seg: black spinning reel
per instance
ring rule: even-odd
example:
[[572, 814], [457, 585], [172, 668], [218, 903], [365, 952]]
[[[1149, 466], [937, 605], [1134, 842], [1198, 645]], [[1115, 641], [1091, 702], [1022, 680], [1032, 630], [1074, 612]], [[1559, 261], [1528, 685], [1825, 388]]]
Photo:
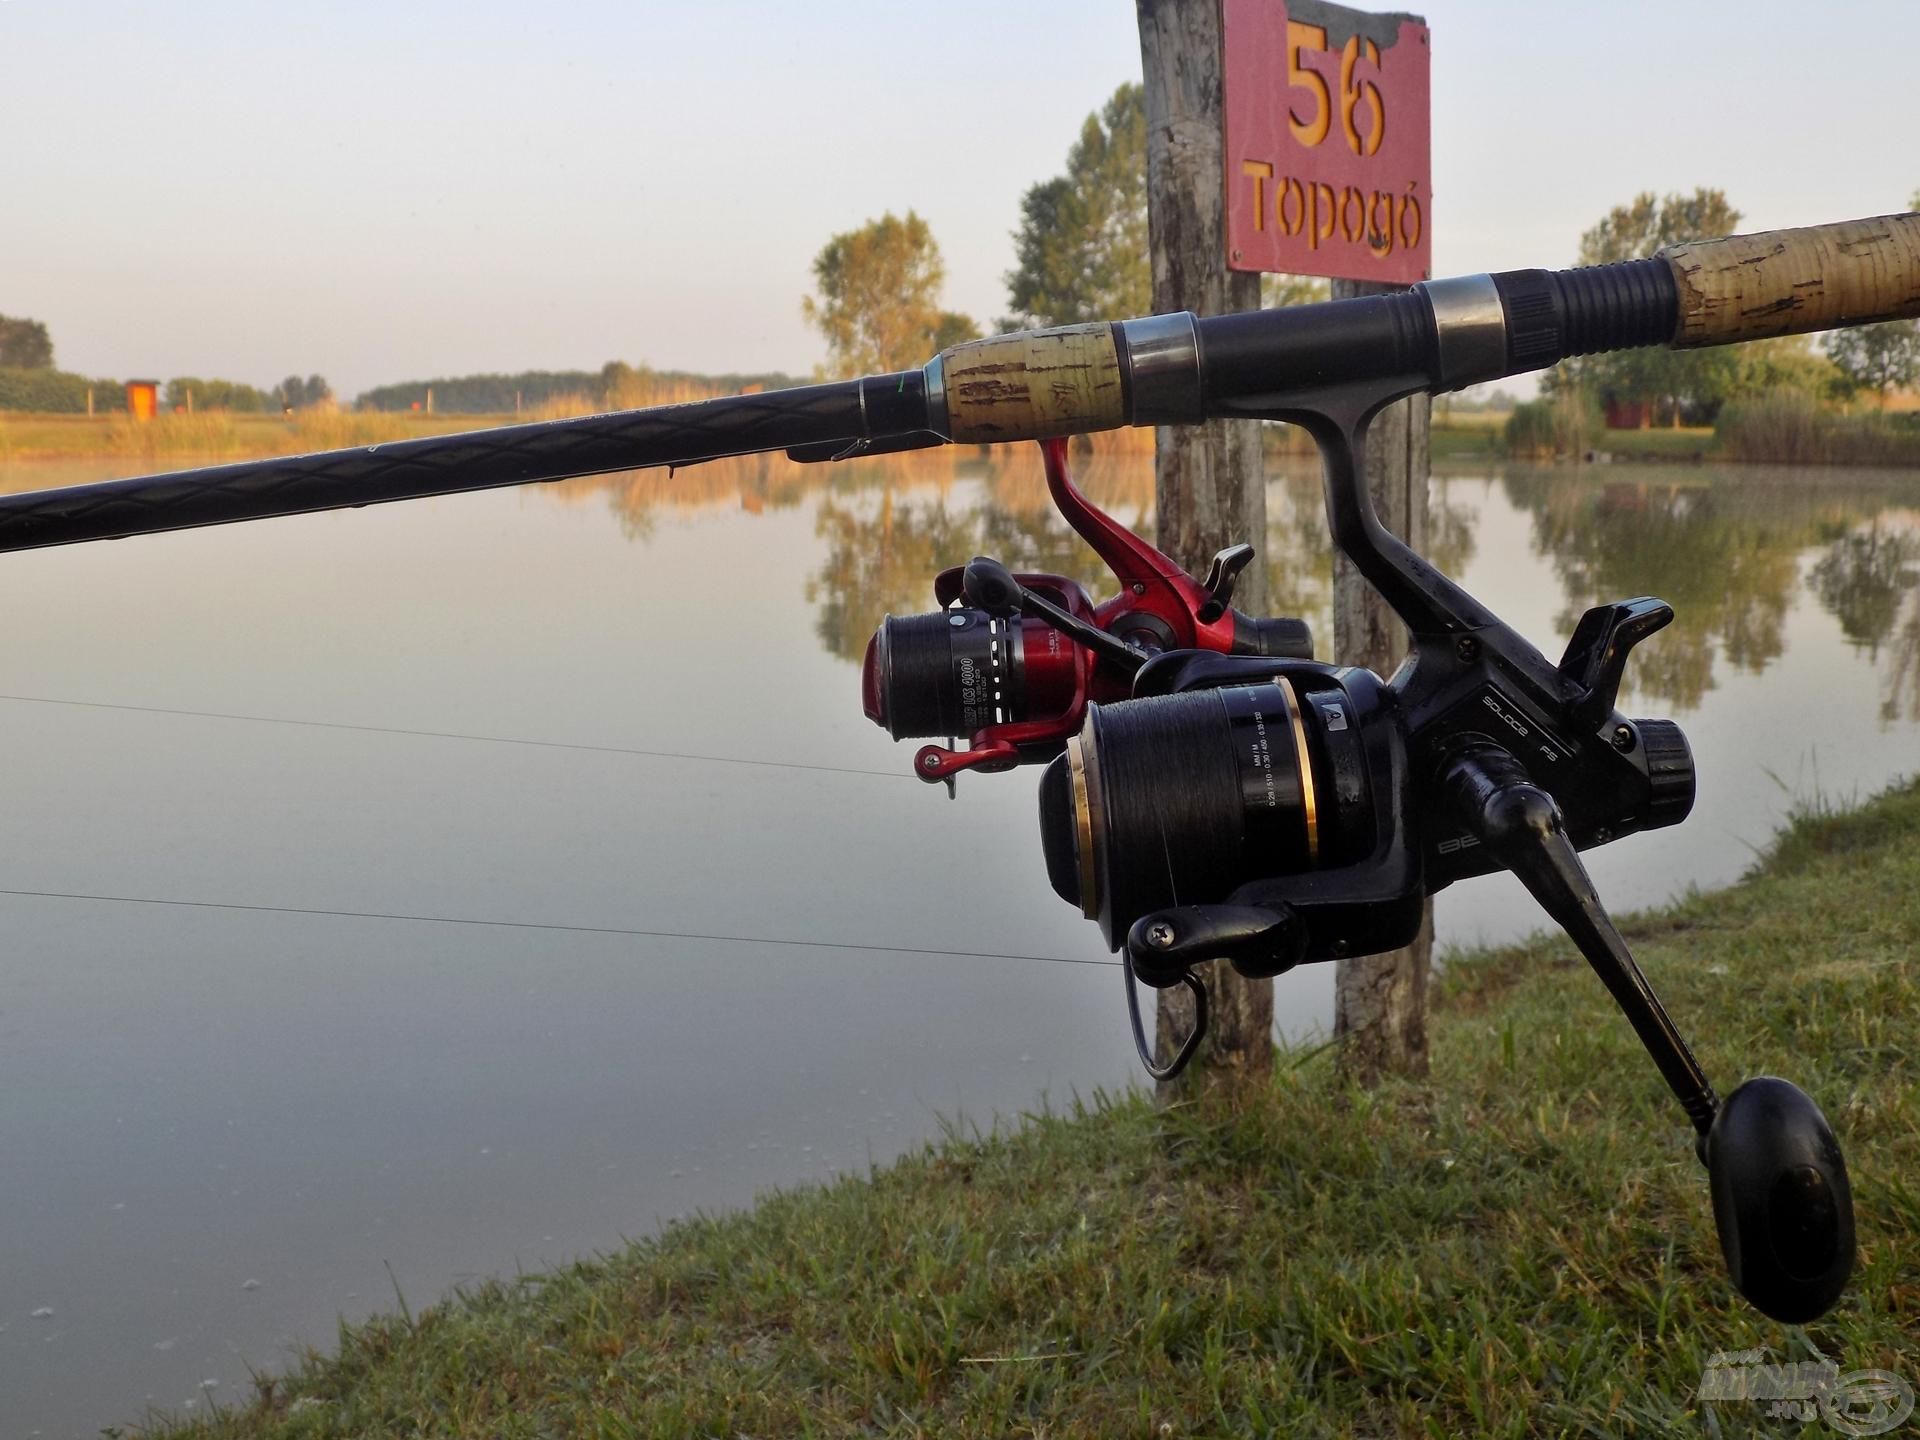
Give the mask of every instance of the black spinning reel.
[[1082, 728], [1043, 775], [1040, 824], [1050, 883], [1126, 955], [1130, 1004], [1135, 976], [1156, 988], [1186, 983], [1196, 996], [1196, 1028], [1168, 1066], [1155, 1066], [1135, 1007], [1135, 1040], [1155, 1077], [1170, 1078], [1189, 1060], [1206, 1022], [1205, 993], [1191, 967], [1224, 958], [1245, 976], [1274, 976], [1304, 962], [1388, 952], [1415, 939], [1426, 898], [1459, 878], [1510, 869], [1572, 938], [1621, 1006], [1696, 1130], [1724, 1251], [1735, 1285], [1763, 1312], [1788, 1323], [1810, 1321], [1834, 1304], [1852, 1269], [1855, 1233], [1847, 1171], [1833, 1131], [1811, 1099], [1784, 1079], [1750, 1079], [1721, 1103], [1597, 897], [1578, 851], [1685, 819], [1695, 798], [1694, 766], [1685, 737], [1672, 721], [1623, 717], [1614, 706], [1631, 649], [1673, 619], [1664, 602], [1643, 596], [1588, 611], [1556, 667], [1506, 624], [1380, 526], [1360, 479], [1367, 422], [1405, 387], [1370, 382], [1299, 395], [1263, 414], [1305, 425], [1320, 442], [1332, 536], [1412, 631], [1411, 658], [1388, 682], [1363, 668], [1182, 650], [1157, 656], [1137, 671], [1131, 700], [1089, 706]]

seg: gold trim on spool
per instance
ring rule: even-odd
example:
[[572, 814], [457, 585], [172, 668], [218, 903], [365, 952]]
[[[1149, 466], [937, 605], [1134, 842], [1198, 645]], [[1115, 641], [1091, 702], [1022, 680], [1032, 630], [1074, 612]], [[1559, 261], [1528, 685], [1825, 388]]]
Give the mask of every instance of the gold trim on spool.
[[1281, 694], [1291, 725], [1294, 741], [1296, 768], [1299, 778], [1309, 863], [1317, 863], [1319, 845], [1316, 800], [1310, 755], [1308, 750], [1303, 715], [1292, 684], [1288, 677], [1275, 677], [1274, 684]]
[[1083, 745], [1083, 733], [1067, 740], [1067, 753], [1075, 814], [1076, 844], [1080, 883], [1080, 902], [1085, 918], [1098, 918], [1097, 868], [1095, 864], [1091, 793]]

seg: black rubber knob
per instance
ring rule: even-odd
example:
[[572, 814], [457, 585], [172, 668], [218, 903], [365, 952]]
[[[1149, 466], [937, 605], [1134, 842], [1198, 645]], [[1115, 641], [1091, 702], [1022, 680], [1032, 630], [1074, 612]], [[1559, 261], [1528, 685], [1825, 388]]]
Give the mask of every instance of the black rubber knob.
[[1680, 727], [1672, 721], [1660, 719], [1642, 719], [1635, 722], [1646, 760], [1650, 784], [1650, 792], [1647, 828], [1659, 828], [1680, 823], [1691, 812], [1696, 794], [1696, 775], [1690, 747]]
[[1018, 613], [1021, 607], [1022, 588], [1002, 563], [989, 557], [976, 556], [966, 566], [963, 573], [963, 594], [968, 603], [996, 616], [1006, 616]]
[[1816, 1104], [1799, 1088], [1777, 1077], [1756, 1077], [1737, 1088], [1718, 1111], [1706, 1144], [1716, 1225], [1729, 1274], [1736, 1288], [1762, 1312], [1783, 1323], [1804, 1324], [1828, 1312], [1843, 1290], [1855, 1260], [1854, 1213], [1847, 1171], [1837, 1139]]

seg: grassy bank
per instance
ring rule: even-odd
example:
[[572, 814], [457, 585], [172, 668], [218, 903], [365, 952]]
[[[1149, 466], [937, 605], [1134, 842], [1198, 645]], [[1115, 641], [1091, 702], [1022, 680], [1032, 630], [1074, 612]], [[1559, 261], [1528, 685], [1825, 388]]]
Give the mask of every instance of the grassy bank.
[[1906, 787], [1853, 814], [1800, 820], [1748, 882], [1630, 922], [1641, 958], [1723, 1089], [1747, 1073], [1786, 1073], [1819, 1097], [1849, 1148], [1860, 1221], [1861, 1269], [1838, 1311], [1805, 1330], [1768, 1323], [1729, 1294], [1688, 1132], [1625, 1024], [1567, 943], [1554, 940], [1456, 958], [1436, 994], [1433, 1078], [1365, 1094], [1342, 1088], [1324, 1054], [1286, 1056], [1270, 1102], [1235, 1110], [1214, 1103], [1159, 1114], [1141, 1098], [1096, 1101], [992, 1139], [959, 1138], [864, 1180], [767, 1197], [751, 1214], [683, 1223], [618, 1255], [559, 1273], [491, 1284], [433, 1307], [342, 1331], [335, 1356], [313, 1357], [246, 1408], [159, 1433], [180, 1436], [454, 1435], [479, 1437], [818, 1434], [1140, 1436], [1257, 1433], [1359, 1435], [1748, 1433], [1765, 1423], [1756, 1407], [1693, 1398], [1709, 1353], [1750, 1347], [1920, 1375], [1920, 988], [1920, 787]]
[[[1715, 431], [1704, 426], [1637, 430], [1597, 430], [1583, 444], [1583, 449], [1598, 450], [1616, 459], [1669, 462], [1727, 458], [1717, 453]], [[1431, 454], [1435, 460], [1507, 459], [1508, 449], [1502, 425], [1487, 423], [1487, 417], [1472, 415], [1455, 416], [1449, 424], [1436, 413], [1430, 434]], [[1505, 415], [1491, 417], [1504, 422]]]

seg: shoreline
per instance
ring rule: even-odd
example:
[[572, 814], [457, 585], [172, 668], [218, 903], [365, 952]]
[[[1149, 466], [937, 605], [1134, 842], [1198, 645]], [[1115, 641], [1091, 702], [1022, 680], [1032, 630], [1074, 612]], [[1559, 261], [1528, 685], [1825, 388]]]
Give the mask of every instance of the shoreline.
[[1846, 1143], [1860, 1225], [1861, 1264], [1839, 1308], [1805, 1329], [1776, 1326], [1739, 1302], [1725, 1278], [1690, 1131], [1612, 1003], [1563, 937], [1453, 955], [1434, 983], [1432, 1078], [1352, 1091], [1320, 1050], [1282, 1054], [1267, 1103], [1156, 1108], [1145, 1095], [1094, 1096], [986, 1138], [956, 1135], [866, 1177], [771, 1193], [740, 1214], [685, 1219], [624, 1250], [550, 1274], [489, 1281], [421, 1310], [342, 1328], [336, 1354], [311, 1353], [244, 1406], [140, 1432], [173, 1437], [349, 1436], [371, 1433], [680, 1435], [874, 1432], [1154, 1436], [1210, 1433], [1511, 1434], [1752, 1427], [1762, 1412], [1699, 1398], [1700, 1375], [1713, 1352], [1755, 1349], [1920, 1377], [1912, 1306], [1920, 1292], [1920, 1058], [1920, 977], [1920, 783], [1909, 782], [1845, 814], [1817, 807], [1792, 822], [1745, 880], [1621, 922], [1646, 968], [1723, 1093], [1748, 1074], [1784, 1073], [1816, 1094]]

